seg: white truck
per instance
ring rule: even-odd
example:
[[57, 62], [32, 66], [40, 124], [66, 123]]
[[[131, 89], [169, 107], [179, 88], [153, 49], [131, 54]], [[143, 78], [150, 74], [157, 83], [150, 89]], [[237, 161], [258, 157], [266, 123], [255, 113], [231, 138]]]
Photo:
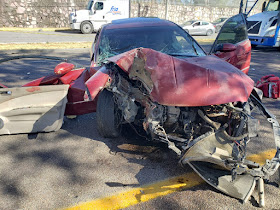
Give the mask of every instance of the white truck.
[[94, 31], [98, 31], [99, 28], [103, 25], [117, 19], [129, 18], [130, 14], [130, 0], [89, 0], [88, 4], [85, 10], [80, 10], [70, 13], [70, 25], [72, 29], [80, 30], [84, 34], [89, 34]]
[[[251, 42], [252, 47], [259, 45], [275, 47], [279, 47], [280, 45], [280, 35], [279, 31], [280, 25], [280, 0], [269, 0], [268, 2], [264, 1], [262, 9], [262, 13], [259, 13], [248, 17], [247, 20], [248, 36]], [[250, 12], [254, 7], [258, 1], [259, 0], [247, 0], [246, 2], [245, 13], [249, 14]], [[246, 12], [247, 7], [251, 4], [253, 4], [248, 12]]]

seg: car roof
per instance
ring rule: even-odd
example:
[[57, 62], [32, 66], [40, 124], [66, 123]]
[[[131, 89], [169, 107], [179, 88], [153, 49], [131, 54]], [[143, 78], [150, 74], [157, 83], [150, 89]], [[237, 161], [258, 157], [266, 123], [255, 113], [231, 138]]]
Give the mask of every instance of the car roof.
[[106, 29], [125, 28], [139, 27], [158, 26], [177, 26], [176, 24], [170, 21], [158, 18], [154, 18], [150, 17], [149, 18], [143, 17], [138, 17], [136, 18], [130, 18], [114, 20], [110, 23], [106, 25]]

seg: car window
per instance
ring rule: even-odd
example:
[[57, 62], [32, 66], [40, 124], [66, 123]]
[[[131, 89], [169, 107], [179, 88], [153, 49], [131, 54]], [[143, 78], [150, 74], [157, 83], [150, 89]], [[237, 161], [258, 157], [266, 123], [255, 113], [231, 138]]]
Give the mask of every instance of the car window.
[[188, 21], [184, 23], [180, 26], [184, 27], [183, 26], [191, 25], [196, 21]]
[[103, 2], [96, 2], [94, 6], [94, 9], [97, 10], [103, 10]]
[[209, 25], [209, 23], [207, 22], [202, 22], [202, 25]]
[[184, 30], [177, 26], [152, 26], [148, 27], [124, 28], [103, 30], [103, 32], [100, 36], [101, 39], [99, 47], [99, 54], [97, 60], [98, 63], [103, 62], [106, 58], [128, 51], [132, 49], [141, 47], [146, 48], [150, 48], [163, 53], [175, 56], [184, 57], [200, 56], [204, 56], [205, 52], [201, 48]]
[[244, 19], [242, 15], [238, 15], [234, 17], [233, 17], [226, 22], [223, 26], [218, 36], [217, 40], [217, 44], [228, 43], [234, 44], [238, 43], [247, 39], [247, 30], [246, 25]]
[[194, 26], [199, 26], [200, 24], [200, 22], [197, 22], [192, 25]]

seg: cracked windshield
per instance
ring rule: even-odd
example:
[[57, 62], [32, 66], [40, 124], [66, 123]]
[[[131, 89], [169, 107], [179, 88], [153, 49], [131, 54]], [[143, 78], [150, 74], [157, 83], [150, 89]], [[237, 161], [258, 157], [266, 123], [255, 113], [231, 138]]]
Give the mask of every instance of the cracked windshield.
[[141, 47], [146, 48], [150, 48], [172, 56], [179, 57], [188, 57], [205, 56], [205, 52], [198, 46], [186, 32], [181, 29], [177, 27], [161, 27], [157, 26], [157, 27], [134, 28], [123, 28], [111, 30], [105, 30], [101, 40], [99, 51], [98, 63], [104, 62], [108, 58], [118, 54], [120, 54], [129, 50]]

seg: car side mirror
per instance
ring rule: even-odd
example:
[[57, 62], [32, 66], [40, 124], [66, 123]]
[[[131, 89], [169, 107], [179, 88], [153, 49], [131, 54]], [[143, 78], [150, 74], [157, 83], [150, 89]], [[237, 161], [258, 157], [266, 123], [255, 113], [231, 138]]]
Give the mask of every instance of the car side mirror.
[[216, 51], [225, 52], [231, 52], [236, 50], [237, 48], [234, 44], [228, 43], [224, 43], [226, 44], [221, 44], [217, 46], [215, 51], [218, 52]]

